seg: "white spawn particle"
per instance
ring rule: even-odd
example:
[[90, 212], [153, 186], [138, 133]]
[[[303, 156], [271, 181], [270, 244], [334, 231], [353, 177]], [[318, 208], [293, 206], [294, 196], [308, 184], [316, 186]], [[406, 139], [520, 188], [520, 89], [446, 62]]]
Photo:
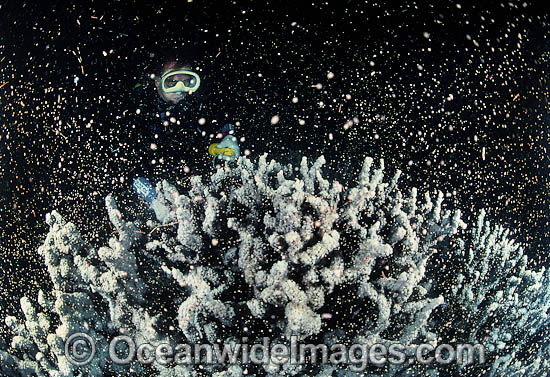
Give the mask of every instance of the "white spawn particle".
[[344, 129], [346, 130], [350, 128], [353, 124], [354, 123], [350, 120], [348, 120], [344, 125]]

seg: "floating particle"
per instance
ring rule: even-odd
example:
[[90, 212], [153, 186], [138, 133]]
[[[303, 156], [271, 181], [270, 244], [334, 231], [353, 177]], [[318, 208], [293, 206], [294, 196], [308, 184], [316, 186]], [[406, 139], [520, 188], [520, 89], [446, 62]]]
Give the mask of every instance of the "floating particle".
[[334, 73], [329, 71], [327, 74], [327, 78], [330, 79], [334, 78]]
[[204, 118], [200, 118], [198, 122], [200, 126], [201, 125], [204, 125], [206, 123], [206, 119]]
[[274, 115], [271, 119], [271, 124], [274, 125], [278, 123], [280, 119], [278, 115]]

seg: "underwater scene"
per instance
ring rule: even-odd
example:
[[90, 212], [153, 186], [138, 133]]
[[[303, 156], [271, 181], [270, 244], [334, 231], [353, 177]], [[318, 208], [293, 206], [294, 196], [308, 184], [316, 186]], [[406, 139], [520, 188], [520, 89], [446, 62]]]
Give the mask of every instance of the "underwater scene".
[[284, 1], [60, 1], [0, 0], [0, 376], [365, 377], [550, 376], [550, 245], [550, 8], [542, 2], [528, 1]]

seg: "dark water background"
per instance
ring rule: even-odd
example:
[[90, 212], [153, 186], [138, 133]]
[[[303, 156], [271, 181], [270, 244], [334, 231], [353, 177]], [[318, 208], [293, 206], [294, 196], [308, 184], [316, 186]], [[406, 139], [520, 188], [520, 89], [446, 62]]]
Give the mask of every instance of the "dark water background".
[[[327, 175], [351, 184], [365, 156], [384, 158], [389, 174], [399, 168], [404, 172], [400, 187], [449, 193], [448, 205], [462, 208], [471, 222], [482, 207], [487, 209], [490, 219], [512, 228], [515, 237], [526, 246], [533, 265], [547, 265], [550, 200], [549, 191], [550, 149], [548, 71], [548, 9], [529, 2], [477, 2], [477, 6], [449, 2], [417, 3], [395, 6], [346, 1], [305, 6], [294, 2], [156, 2], [155, 6], [115, 0], [107, 7], [98, 2], [31, 2], [9, 1], [1, 3], [0, 44], [0, 87], [1, 168], [0, 317], [19, 312], [19, 297], [24, 294], [35, 297], [38, 287], [49, 289], [47, 272], [36, 251], [47, 231], [43, 216], [54, 208], [79, 227], [88, 241], [96, 244], [108, 230], [103, 198], [109, 191], [116, 195], [123, 210], [133, 214], [145, 211], [127, 183], [133, 171], [149, 163], [147, 159], [164, 157], [164, 165], [150, 171], [153, 179], [167, 178], [183, 186], [190, 175], [212, 172], [204, 147], [208, 142], [188, 127], [158, 142], [159, 150], [153, 154], [143, 142], [147, 129], [144, 99], [150, 98], [149, 73], [169, 55], [192, 56], [225, 100], [222, 104], [229, 118], [239, 122], [236, 135], [245, 137], [240, 150], [249, 149], [252, 159], [265, 152], [282, 162], [299, 161], [301, 154], [313, 159], [322, 154], [327, 158]], [[343, 125], [355, 117], [358, 123], [347, 129]], [[277, 124], [270, 123], [275, 114], [281, 118]], [[190, 166], [191, 174], [183, 173], [183, 166]]]

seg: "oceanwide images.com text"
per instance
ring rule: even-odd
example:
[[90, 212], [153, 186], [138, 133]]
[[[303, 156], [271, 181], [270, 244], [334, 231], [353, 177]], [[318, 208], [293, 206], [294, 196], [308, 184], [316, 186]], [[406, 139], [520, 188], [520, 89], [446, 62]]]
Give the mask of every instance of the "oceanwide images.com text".
[[435, 363], [445, 365], [453, 363], [464, 365], [476, 363], [483, 364], [485, 360], [485, 350], [482, 345], [460, 344], [442, 344], [435, 346], [428, 344], [417, 345], [413, 356], [403, 344], [395, 343], [389, 345], [379, 344], [370, 345], [360, 344], [345, 345], [337, 343], [329, 346], [325, 344], [303, 344], [298, 342], [296, 337], [292, 336], [289, 344], [277, 343], [272, 344], [270, 338], [264, 337], [262, 343], [248, 343], [248, 338], [243, 338], [241, 343], [194, 344], [146, 343], [137, 344], [131, 337], [124, 335], [113, 338], [108, 345], [100, 345], [91, 337], [84, 333], [75, 333], [68, 338], [65, 344], [65, 355], [71, 364], [77, 366], [85, 366], [92, 362], [99, 347], [108, 346], [101, 354], [106, 355], [114, 364], [127, 365], [137, 362], [144, 365], [155, 363], [162, 365], [221, 364], [297, 364], [329, 364], [338, 365], [347, 364], [355, 372], [364, 371], [369, 365], [382, 368], [386, 363], [395, 364], [415, 363], [426, 364]]

